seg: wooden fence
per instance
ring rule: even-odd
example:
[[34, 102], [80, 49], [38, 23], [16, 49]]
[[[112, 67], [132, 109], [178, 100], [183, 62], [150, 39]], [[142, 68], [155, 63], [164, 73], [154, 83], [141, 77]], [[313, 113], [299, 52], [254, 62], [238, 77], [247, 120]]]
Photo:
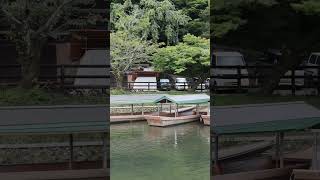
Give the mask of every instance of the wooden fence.
[[[40, 65], [40, 74], [38, 78], [39, 83], [43, 85], [44, 84], [55, 86], [64, 89], [108, 89], [110, 85], [109, 83], [96, 85], [94, 84], [82, 85], [78, 85], [74, 84], [75, 79], [105, 79], [109, 81], [111, 75], [107, 75], [110, 70], [110, 65]], [[3, 86], [16, 86], [20, 82], [22, 77], [21, 70], [21, 65], [0, 65], [0, 71], [6, 71], [9, 73], [0, 75], [0, 84]], [[89, 75], [91, 74], [79, 75], [76, 70], [81, 68], [102, 69], [106, 71], [106, 75]], [[67, 73], [67, 70], [71, 70], [69, 69], [74, 69], [73, 73]]]
[[[231, 89], [240, 90], [254, 88], [261, 88], [261, 81], [266, 80], [271, 75], [273, 66], [217, 66], [211, 65], [211, 90], [215, 91], [223, 89]], [[289, 80], [287, 85], [280, 83], [277, 88], [283, 90], [290, 90], [292, 95], [296, 95], [296, 90], [300, 88], [313, 88], [317, 89], [318, 95], [320, 91], [320, 66], [300, 66], [295, 68], [288, 71], [290, 75], [285, 75], [281, 76], [282, 80]], [[222, 81], [227, 79], [235, 81], [232, 85], [217, 85], [216, 81]], [[250, 83], [244, 86], [241, 81], [247, 79]], [[297, 83], [297, 79], [303, 80], [303, 85]], [[296, 71], [303, 71], [303, 75], [298, 75]], [[228, 71], [232, 70], [236, 73], [229, 73], [228, 75]], [[311, 75], [305, 72], [316, 72]], [[243, 70], [247, 70], [249, 73], [243, 73]], [[220, 75], [216, 73], [220, 71]]]

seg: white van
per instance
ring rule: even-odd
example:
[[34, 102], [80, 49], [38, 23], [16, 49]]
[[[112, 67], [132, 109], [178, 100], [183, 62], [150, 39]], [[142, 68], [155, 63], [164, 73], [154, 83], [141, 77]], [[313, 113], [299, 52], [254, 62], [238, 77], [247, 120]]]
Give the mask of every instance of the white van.
[[185, 78], [176, 78], [175, 83], [175, 89], [178, 90], [187, 90], [189, 85], [188, 84], [187, 79]]
[[[244, 58], [242, 54], [238, 52], [214, 52], [211, 60], [211, 64], [215, 66], [245, 66], [246, 64]], [[212, 68], [214, 69], [211, 69], [211, 74], [214, 76], [226, 76], [224, 77], [232, 76], [234, 77], [237, 73], [237, 69], [216, 68]], [[213, 78], [212, 81], [213, 81], [213, 85], [217, 87], [221, 86], [225, 86], [234, 87], [238, 86], [238, 82], [236, 78], [234, 79], [225, 79]], [[247, 78], [242, 78], [241, 81], [241, 86], [249, 86], [249, 79]], [[246, 69], [241, 69], [241, 75], [248, 75], [248, 70]]]
[[133, 84], [133, 90], [138, 91], [153, 91], [157, 90], [157, 81], [156, 77], [137, 77]]
[[[305, 65], [310, 66], [320, 66], [320, 52], [315, 52], [311, 53]], [[317, 68], [306, 68], [305, 70], [305, 74], [311, 76], [317, 76], [318, 72]]]

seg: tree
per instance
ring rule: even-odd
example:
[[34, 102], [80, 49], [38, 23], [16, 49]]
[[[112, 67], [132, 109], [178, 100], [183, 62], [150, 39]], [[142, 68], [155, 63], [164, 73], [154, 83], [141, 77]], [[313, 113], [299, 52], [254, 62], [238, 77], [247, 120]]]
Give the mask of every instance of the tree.
[[184, 13], [190, 17], [192, 19], [186, 24], [185, 28], [181, 29], [181, 34], [185, 34], [189, 33], [194, 35], [203, 37], [208, 38], [210, 37], [210, 15], [209, 0], [172, 0], [172, 1], [176, 6], [177, 9], [181, 9]]
[[302, 57], [319, 48], [320, 43], [318, 34], [320, 31], [320, 25], [317, 23], [320, 19], [319, 13], [320, 7], [319, 2], [314, 0], [299, 0], [295, 1], [273, 0], [236, 0], [227, 2], [222, 0], [212, 0], [211, 19], [212, 37], [214, 43], [227, 45], [236, 47], [240, 47], [247, 50], [264, 51], [269, 48], [274, 49], [278, 49], [283, 53], [279, 60], [279, 64], [274, 66], [266, 82], [261, 90], [266, 94], [272, 93], [279, 83], [281, 76], [285, 74], [288, 70], [293, 68], [300, 64], [303, 59]]
[[141, 63], [149, 62], [153, 53], [157, 50], [158, 46], [157, 44], [153, 44], [152, 42], [140, 39], [135, 37], [130, 37], [126, 32], [120, 31], [112, 33], [110, 38], [111, 42], [111, 60], [112, 72], [115, 77], [117, 83], [117, 87], [120, 88], [122, 87], [123, 79], [123, 75], [127, 72], [133, 67]]
[[187, 24], [189, 17], [182, 12], [181, 10], [177, 10], [174, 5], [170, 0], [165, 0], [161, 1], [157, 0], [142, 0], [138, 3], [134, 3], [130, 0], [125, 0], [124, 3], [113, 3], [111, 6], [111, 23], [113, 31], [122, 31], [126, 32], [132, 36], [138, 37], [144, 40], [150, 40], [150, 39], [154, 42], [165, 42], [168, 44], [174, 44], [178, 42], [179, 38], [179, 29]]
[[210, 61], [210, 51], [209, 40], [204, 38], [199, 37], [189, 34], [188, 34], [183, 37], [183, 41], [174, 46], [168, 46], [160, 49], [154, 54], [152, 58], [155, 69], [161, 72], [169, 73], [174, 74], [185, 76], [190, 78], [197, 77], [199, 78], [200, 82], [204, 81], [205, 79], [209, 77]]
[[0, 16], [7, 22], [8, 34], [10, 40], [15, 43], [18, 54], [18, 60], [22, 67], [22, 77], [21, 86], [24, 88], [30, 88], [39, 75], [41, 58], [41, 52], [43, 48], [47, 43], [49, 38], [57, 38], [60, 33], [66, 32], [71, 28], [76, 28], [83, 27], [89, 24], [94, 24], [103, 17], [89, 10], [86, 12], [80, 7], [86, 7], [87, 10], [95, 4], [94, 0], [41, 0], [43, 1], [35, 0], [0, 0]]

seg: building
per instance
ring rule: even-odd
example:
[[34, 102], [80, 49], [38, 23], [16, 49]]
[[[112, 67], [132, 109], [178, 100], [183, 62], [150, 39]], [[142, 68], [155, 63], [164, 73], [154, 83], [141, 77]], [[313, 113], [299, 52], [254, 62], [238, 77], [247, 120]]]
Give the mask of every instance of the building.
[[[58, 34], [57, 38], [50, 38], [49, 41], [43, 50], [41, 57], [41, 64], [44, 65], [79, 64], [81, 59], [87, 50], [100, 49], [108, 49], [109, 45], [109, 34], [108, 25], [105, 21], [101, 21], [94, 26], [89, 26], [85, 28], [70, 28], [67, 33]], [[2, 22], [0, 25], [0, 65], [13, 65], [18, 64], [17, 57], [17, 52], [14, 43], [7, 39], [6, 35], [8, 27]], [[83, 11], [85, 13], [94, 11], [94, 13], [98, 13], [102, 18], [109, 19], [109, 0], [96, 0], [96, 7], [89, 10], [84, 8]], [[0, 76], [12, 76], [21, 74], [19, 68], [2, 68], [0, 71]], [[42, 68], [40, 74], [45, 75], [53, 76], [59, 74], [58, 70], [54, 68]], [[75, 74], [75, 69], [69, 69], [65, 71], [68, 73]]]

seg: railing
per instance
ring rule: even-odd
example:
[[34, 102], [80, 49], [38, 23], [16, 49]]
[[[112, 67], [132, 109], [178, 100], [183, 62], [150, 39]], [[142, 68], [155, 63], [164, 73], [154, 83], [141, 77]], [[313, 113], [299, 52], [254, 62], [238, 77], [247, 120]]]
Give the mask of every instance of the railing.
[[[254, 88], [261, 88], [262, 86], [261, 80], [266, 80], [270, 75], [274, 66], [211, 66], [211, 77], [210, 75], [212, 86], [211, 84], [211, 89], [214, 91], [221, 89], [233, 89], [240, 90]], [[290, 74], [281, 76], [277, 89], [286, 90], [291, 90], [292, 95], [295, 95], [298, 88], [316, 88], [319, 95], [320, 91], [320, 66], [300, 66], [293, 69], [289, 70]], [[216, 74], [224, 70], [234, 70], [236, 73], [226, 73], [228, 72]], [[299, 70], [303, 70], [303, 75], [298, 75], [295, 73]], [[244, 85], [242, 82], [244, 80], [248, 80], [248, 83]], [[297, 84], [297, 79], [304, 83], [302, 84]], [[247, 70], [249, 73], [243, 73], [243, 70]], [[223, 80], [230, 80], [226, 81], [223, 84]], [[283, 82], [283, 80], [288, 80], [290, 81]], [[216, 82], [220, 80], [220, 84]], [[310, 73], [314, 71], [316, 73]], [[233, 79], [235, 81], [229, 81]]]
[[[38, 78], [39, 84], [48, 84], [58, 86], [63, 89], [107, 89], [111, 86], [108, 83], [102, 84], [88, 84], [78, 85], [74, 84], [76, 79], [104, 79], [108, 82], [111, 76], [107, 75], [110, 70], [110, 65], [40, 65], [40, 75]], [[21, 71], [21, 65], [0, 65], [0, 72], [2, 72], [0, 75], [0, 84], [3, 85], [13, 86], [17, 85], [22, 78]], [[95, 75], [90, 73], [83, 75], [77, 75], [77, 70], [85, 68], [88, 69], [102, 69], [106, 71], [105, 75]], [[72, 72], [69, 70], [73, 70]]]
[[[165, 83], [165, 85], [162, 84], [164, 83], [158, 82], [123, 82], [123, 83], [122, 87], [128, 89], [126, 90], [135, 91], [146, 91], [165, 90], [169, 90], [167, 91], [174, 90], [180, 90], [185, 91], [189, 89], [193, 89], [200, 92], [204, 92], [208, 90], [210, 88], [204, 83], [200, 83], [200, 84], [189, 82], [182, 82], [177, 84], [175, 83]], [[117, 82], [111, 82], [111, 87], [116, 87]]]

